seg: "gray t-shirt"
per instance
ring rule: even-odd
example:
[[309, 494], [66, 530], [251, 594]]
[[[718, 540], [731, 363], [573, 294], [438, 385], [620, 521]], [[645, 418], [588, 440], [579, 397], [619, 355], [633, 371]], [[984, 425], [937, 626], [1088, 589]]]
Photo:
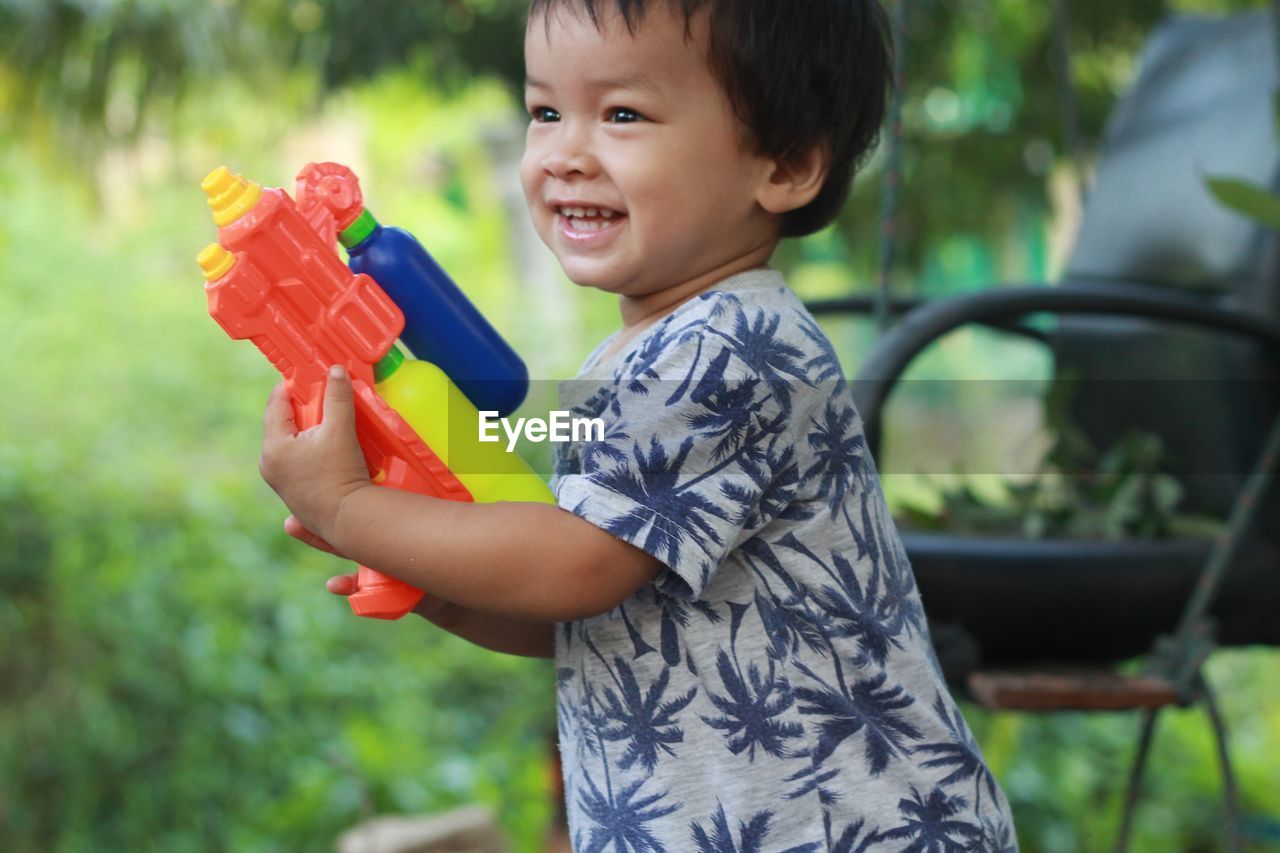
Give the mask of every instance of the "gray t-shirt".
[[578, 378], [561, 386], [562, 408], [606, 422], [604, 440], [557, 445], [555, 491], [559, 505], [656, 557], [668, 567], [609, 614], [561, 624], [557, 631], [558, 719], [570, 829], [576, 851], [1017, 850], [1008, 804], [939, 673], [910, 565], [889, 514], [850, 394], [827, 337], [775, 270], [760, 269], [737, 275], [682, 305], [605, 363], [596, 364], [609, 339], [590, 356]]

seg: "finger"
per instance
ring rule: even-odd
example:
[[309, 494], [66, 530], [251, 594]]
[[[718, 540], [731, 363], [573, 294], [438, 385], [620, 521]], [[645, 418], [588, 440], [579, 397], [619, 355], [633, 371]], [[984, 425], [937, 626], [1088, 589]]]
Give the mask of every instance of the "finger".
[[274, 387], [269, 397], [264, 415], [264, 434], [267, 441], [284, 437], [293, 437], [297, 432], [295, 417], [292, 405], [285, 390], [285, 386], [282, 381]]
[[336, 595], [348, 596], [357, 591], [357, 575], [353, 573], [331, 577], [327, 580], [326, 585], [327, 590]]
[[343, 366], [335, 364], [330, 368], [324, 396], [323, 424], [328, 427], [354, 431], [355, 418], [354, 413], [354, 392], [350, 378]]
[[429, 594], [425, 594], [417, 605], [412, 610], [424, 618], [431, 618], [439, 614], [446, 607], [447, 602], [440, 598]]
[[284, 520], [284, 531], [292, 537], [318, 550], [341, 557], [345, 556], [325, 540], [307, 529], [296, 517], [291, 515]]

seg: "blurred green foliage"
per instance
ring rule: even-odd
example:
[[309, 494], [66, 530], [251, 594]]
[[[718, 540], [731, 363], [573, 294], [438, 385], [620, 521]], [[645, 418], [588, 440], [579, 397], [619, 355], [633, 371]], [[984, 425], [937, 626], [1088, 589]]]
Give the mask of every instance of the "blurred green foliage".
[[[218, 162], [277, 186], [310, 159], [342, 159], [358, 167], [371, 210], [416, 232], [528, 360], [534, 377], [566, 376], [617, 319], [611, 299], [520, 269], [505, 193], [511, 189], [508, 130], [519, 111], [521, 0], [444, 0], [440, 2], [0, 0], [0, 369], [4, 402], [0, 436], [0, 850], [283, 850], [327, 848], [339, 832], [373, 813], [428, 813], [475, 801], [496, 809], [517, 850], [536, 850], [549, 817], [553, 674], [548, 663], [493, 656], [409, 618], [395, 625], [356, 619], [321, 584], [345, 565], [292, 543], [278, 528], [283, 509], [256, 475], [261, 410], [275, 373], [251, 346], [230, 342], [207, 316], [193, 255], [213, 234], [197, 183]], [[941, 293], [1051, 273], [1049, 182], [1065, 161], [1047, 49], [1049, 7], [1024, 0], [918, 1], [910, 7], [902, 288]], [[965, 711], [1013, 803], [1025, 851], [1103, 849], [1118, 824], [1121, 786], [1138, 727], [1134, 717], [994, 715]], [[1162, 718], [1134, 850], [1216, 850], [1219, 785], [1208, 726], [1197, 711], [1175, 711]], [[1222, 697], [1256, 850], [1279, 832], [1280, 664], [1269, 650], [1218, 654], [1207, 671]], [[839, 224], [782, 250], [777, 261], [805, 297], [842, 294], [874, 280], [879, 157], [869, 164]], [[1095, 135], [1162, 3], [1071, 3], [1082, 126]], [[1042, 356], [972, 332], [948, 337], [917, 369], [928, 375], [1046, 377]], [[831, 332], [851, 366], [874, 338], [866, 322], [836, 321]], [[929, 438], [947, 401], [930, 400], [902, 429]], [[1182, 0], [1176, 6], [1210, 11], [1248, 5], [1234, 0]], [[973, 453], [1006, 453], [999, 433]], [[987, 433], [991, 401], [976, 406]]]
[[[39, 150], [10, 142], [0, 148], [0, 233], [5, 251], [0, 267], [0, 366], [6, 403], [0, 423], [0, 813], [0, 850], [322, 849], [361, 818], [382, 813], [432, 813], [476, 801], [494, 808], [518, 849], [536, 849], [550, 815], [554, 680], [550, 663], [489, 654], [411, 617], [394, 624], [357, 619], [322, 583], [347, 565], [299, 546], [281, 533], [282, 508], [255, 473], [262, 409], [275, 372], [253, 347], [232, 342], [208, 317], [194, 254], [214, 233], [197, 185], [203, 173], [223, 156], [270, 183], [285, 183], [300, 164], [267, 140], [286, 126], [316, 121], [300, 113], [284, 118], [231, 83], [186, 118], [187, 132], [103, 161], [89, 193], [84, 176], [60, 169]], [[493, 99], [483, 86], [450, 104], [423, 90], [412, 104], [427, 119], [403, 130], [385, 102], [407, 99], [402, 80], [390, 79], [332, 110], [367, 112], [400, 148], [372, 144], [370, 192], [390, 221], [413, 221], [432, 233], [436, 256], [482, 290], [475, 297], [504, 326], [520, 304], [497, 304], [511, 288], [501, 218], [491, 208], [490, 163], [469, 161], [455, 126], [464, 114], [475, 128]], [[413, 170], [421, 154], [417, 138], [435, 138], [454, 162], [440, 182], [459, 181], [472, 202], [459, 209], [437, 190], [398, 199], [382, 188]]]

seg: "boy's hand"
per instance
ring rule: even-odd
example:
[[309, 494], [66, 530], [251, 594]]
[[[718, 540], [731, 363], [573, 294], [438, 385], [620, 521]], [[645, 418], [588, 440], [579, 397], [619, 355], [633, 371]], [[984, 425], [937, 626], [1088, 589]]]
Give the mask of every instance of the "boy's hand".
[[325, 540], [310, 531], [294, 516], [290, 515], [285, 519], [284, 528], [285, 532], [292, 537], [316, 549], [344, 559], [349, 559]]
[[[306, 528], [296, 517], [291, 515], [284, 521], [284, 529], [287, 534], [318, 550], [346, 559], [346, 555], [340, 552], [329, 543]], [[326, 589], [335, 595], [349, 596], [357, 591], [357, 573], [351, 573], [330, 577], [326, 583]], [[440, 615], [448, 603], [432, 595], [424, 595], [413, 611], [428, 619]]]
[[298, 433], [292, 407], [281, 383], [273, 389], [264, 414], [264, 438], [260, 466], [261, 475], [290, 509], [300, 527], [322, 541], [326, 532], [331, 530], [344, 500], [350, 494], [371, 484], [356, 435], [353, 390], [345, 370], [335, 366], [326, 384], [322, 423]]

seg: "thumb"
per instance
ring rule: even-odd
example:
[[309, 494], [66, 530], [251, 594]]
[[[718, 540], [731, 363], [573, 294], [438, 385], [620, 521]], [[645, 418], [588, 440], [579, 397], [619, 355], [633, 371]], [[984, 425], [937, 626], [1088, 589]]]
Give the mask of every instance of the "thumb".
[[346, 369], [341, 365], [336, 364], [330, 367], [324, 397], [323, 423], [336, 425], [344, 428], [349, 427], [354, 429], [354, 393], [352, 383]]

